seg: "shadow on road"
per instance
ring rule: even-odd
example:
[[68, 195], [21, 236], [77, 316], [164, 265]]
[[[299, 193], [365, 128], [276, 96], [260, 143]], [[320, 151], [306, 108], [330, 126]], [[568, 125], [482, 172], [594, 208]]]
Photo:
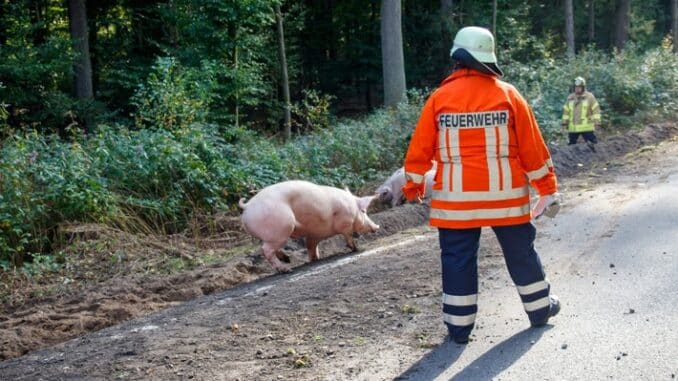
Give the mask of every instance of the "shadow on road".
[[[546, 332], [553, 326], [547, 326], [540, 329], [533, 329], [529, 328], [519, 332], [493, 347], [449, 379], [451, 381], [474, 380], [490, 380], [517, 361], [521, 356], [528, 352], [533, 345]], [[410, 380], [425, 381], [431, 381], [437, 378], [456, 362], [466, 347], [449, 342], [445, 342], [421, 359], [402, 374], [394, 379], [400, 381]]]

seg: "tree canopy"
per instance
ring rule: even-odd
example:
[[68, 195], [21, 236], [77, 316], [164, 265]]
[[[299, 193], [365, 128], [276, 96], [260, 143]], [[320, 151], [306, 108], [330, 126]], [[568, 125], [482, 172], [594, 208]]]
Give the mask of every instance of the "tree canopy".
[[[284, 111], [274, 5], [280, 4], [284, 20], [291, 100], [299, 105], [310, 102], [309, 89], [321, 100], [332, 98], [331, 109], [340, 115], [363, 113], [381, 105], [383, 101], [380, 26], [381, 2], [376, 0], [278, 0], [170, 0], [116, 1], [2, 0], [0, 4], [0, 101], [6, 104], [7, 124], [16, 129], [35, 128], [45, 131], [62, 131], [87, 121], [149, 125], [144, 106], [158, 106], [148, 98], [163, 97], [161, 88], [149, 88], [154, 78], [169, 70], [175, 82], [182, 77], [181, 92], [203, 110], [191, 120], [209, 121], [225, 125], [241, 123], [258, 130], [274, 132], [281, 126]], [[455, 30], [467, 25], [493, 26], [493, 4], [497, 6], [496, 32], [500, 62], [521, 62], [565, 55], [566, 49], [564, 1], [462, 1], [402, 0], [402, 29], [407, 87], [434, 87], [449, 69], [448, 53]], [[616, 0], [574, 0], [573, 8], [576, 51], [592, 48], [608, 51], [619, 45], [619, 29], [623, 29], [629, 42], [641, 47], [657, 46], [671, 31], [672, 17], [670, 0], [653, 0], [631, 4], [628, 15], [632, 22], [623, 25], [614, 17], [620, 5]], [[77, 98], [77, 61], [83, 59], [79, 41], [69, 30], [76, 20], [72, 9], [79, 2], [85, 7], [94, 99]]]

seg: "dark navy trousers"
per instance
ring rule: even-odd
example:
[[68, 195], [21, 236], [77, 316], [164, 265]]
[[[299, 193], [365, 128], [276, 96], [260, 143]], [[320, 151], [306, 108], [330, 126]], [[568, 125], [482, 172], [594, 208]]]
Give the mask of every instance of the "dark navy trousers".
[[[451, 336], [459, 338], [468, 337], [474, 325], [477, 311], [478, 281], [477, 257], [481, 228], [461, 229], [448, 229], [440, 228], [439, 233], [442, 267], [443, 297], [443, 317]], [[550, 302], [549, 298], [550, 286], [545, 276], [540, 259], [533, 245], [536, 233], [535, 227], [530, 223], [516, 225], [492, 227], [502, 249], [510, 275], [517, 288], [530, 322], [539, 322], [546, 318], [549, 311]]]
[[586, 142], [590, 142], [596, 144], [597, 142], [597, 138], [594, 132], [592, 131], [589, 131], [585, 132], [572, 132], [568, 133], [568, 138], [569, 140], [568, 145], [572, 145], [577, 144], [577, 143], [578, 138], [581, 134]]

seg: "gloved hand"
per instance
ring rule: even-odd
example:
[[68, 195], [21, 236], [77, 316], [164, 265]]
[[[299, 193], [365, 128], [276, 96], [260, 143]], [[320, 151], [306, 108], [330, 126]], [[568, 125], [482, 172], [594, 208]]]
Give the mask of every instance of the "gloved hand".
[[404, 195], [408, 201], [417, 201], [420, 203], [422, 202], [421, 198], [424, 196], [425, 183], [417, 184], [410, 180], [404, 185], [401, 189]]
[[539, 196], [539, 198], [532, 210], [532, 218], [536, 220], [543, 214], [553, 219], [560, 210], [560, 205], [562, 197], [559, 193], [555, 193], [550, 195]]

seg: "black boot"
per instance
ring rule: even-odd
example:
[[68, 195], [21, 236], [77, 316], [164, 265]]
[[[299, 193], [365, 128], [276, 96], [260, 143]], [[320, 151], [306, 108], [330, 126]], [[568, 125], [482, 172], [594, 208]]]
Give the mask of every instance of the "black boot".
[[550, 318], [557, 315], [560, 311], [561, 307], [558, 297], [554, 295], [549, 295], [550, 302], [549, 311], [546, 317], [542, 321], [536, 322], [532, 322], [532, 327], [541, 327], [545, 326]]

